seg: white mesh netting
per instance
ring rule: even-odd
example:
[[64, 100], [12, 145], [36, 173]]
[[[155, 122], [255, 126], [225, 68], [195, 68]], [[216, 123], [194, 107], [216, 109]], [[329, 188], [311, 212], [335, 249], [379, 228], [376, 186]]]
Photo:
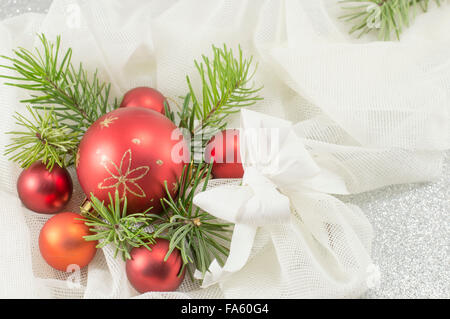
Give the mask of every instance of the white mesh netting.
[[[357, 193], [392, 184], [432, 180], [440, 173], [443, 151], [449, 147], [450, 64], [450, 34], [438, 30], [450, 30], [450, 7], [434, 10], [419, 18], [416, 24], [406, 31], [401, 42], [356, 43], [344, 33], [334, 14], [334, 1], [288, 0], [243, 1], [239, 0], [183, 1], [55, 0], [47, 15], [28, 14], [0, 22], [0, 55], [10, 55], [13, 48], [20, 46], [31, 49], [37, 43], [36, 32], [44, 32], [51, 39], [58, 34], [62, 35], [63, 44], [73, 48], [75, 62], [81, 61], [89, 71], [99, 67], [101, 76], [112, 83], [114, 96], [120, 97], [126, 90], [139, 85], [154, 86], [173, 99], [186, 93], [185, 74], [195, 74], [193, 60], [210, 51], [210, 45], [226, 43], [234, 48], [239, 44], [260, 63], [255, 82], [264, 85], [263, 100], [251, 109], [291, 120], [315, 159], [343, 177], [350, 192]], [[20, 202], [16, 194], [16, 181], [21, 169], [0, 155], [0, 257], [0, 297], [113, 298], [169, 298], [186, 297], [201, 298], [354, 297], [359, 296], [367, 287], [366, 280], [370, 257], [371, 227], [359, 208], [342, 202], [327, 194], [290, 194], [291, 202], [303, 209], [293, 214], [291, 224], [263, 227], [258, 230], [250, 259], [244, 268], [219, 285], [204, 289], [187, 278], [177, 292], [137, 294], [127, 281], [123, 261], [112, 258], [112, 250], [108, 247], [98, 252], [92, 263], [79, 274], [67, 274], [51, 269], [40, 256], [37, 244], [38, 231], [49, 217], [28, 211]], [[10, 137], [2, 133], [14, 129], [12, 114], [25, 108], [18, 102], [27, 92], [0, 85], [0, 128], [1, 154]], [[76, 211], [84, 196], [76, 181], [74, 195], [68, 210]], [[212, 181], [210, 187], [235, 181]], [[236, 115], [229, 125], [238, 126]]]

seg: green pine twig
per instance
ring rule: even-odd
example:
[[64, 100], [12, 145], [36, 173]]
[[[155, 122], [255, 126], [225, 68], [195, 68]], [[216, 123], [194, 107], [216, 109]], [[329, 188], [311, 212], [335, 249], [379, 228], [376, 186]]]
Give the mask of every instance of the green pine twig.
[[[390, 41], [393, 35], [399, 40], [403, 29], [410, 26], [416, 15], [418, 6], [424, 12], [427, 12], [430, 0], [341, 0], [342, 8], [346, 13], [339, 17], [345, 21], [355, 23], [349, 32], [350, 34], [357, 33], [358, 38], [370, 32], [377, 32], [379, 40]], [[433, 0], [439, 7], [443, 0]]]
[[72, 63], [72, 49], [67, 49], [63, 54], [60, 47], [62, 39], [58, 36], [55, 43], [48, 41], [43, 33], [39, 37], [42, 46], [32, 51], [23, 48], [13, 49], [13, 57], [0, 56], [12, 65], [0, 65], [0, 68], [14, 71], [15, 75], [0, 75], [0, 77], [12, 81], [4, 84], [29, 90], [31, 97], [21, 102], [37, 105], [57, 105], [54, 108], [56, 117], [63, 122], [71, 122], [73, 130], [82, 131], [86, 129], [101, 116], [117, 106], [117, 102], [110, 106], [109, 102], [110, 84], [101, 83], [95, 70], [91, 79], [81, 63], [77, 68]]
[[189, 165], [185, 166], [179, 183], [179, 193], [177, 198], [172, 197], [166, 183], [165, 184], [167, 197], [162, 200], [164, 215], [159, 217], [159, 222], [153, 226], [155, 227], [154, 237], [160, 237], [170, 240], [169, 250], [166, 256], [167, 259], [176, 247], [180, 250], [184, 265], [192, 265], [188, 269], [191, 276], [194, 268], [205, 274], [214, 258], [222, 265], [229, 252], [229, 248], [224, 243], [229, 242], [232, 224], [219, 221], [213, 216], [193, 205], [193, 199], [198, 187], [202, 191], [206, 190], [207, 185], [211, 175], [212, 164], [204, 164], [194, 165], [193, 161]]
[[127, 198], [122, 202], [119, 196], [117, 189], [113, 198], [109, 193], [109, 203], [107, 206], [92, 194], [90, 202], [93, 210], [81, 209], [84, 217], [80, 219], [85, 222], [86, 225], [90, 227], [90, 231], [94, 233], [94, 235], [85, 236], [84, 239], [88, 241], [99, 241], [97, 248], [102, 248], [109, 244], [113, 244], [115, 248], [114, 258], [120, 252], [124, 261], [131, 258], [130, 252], [132, 248], [144, 246], [148, 249], [152, 249], [148, 246], [154, 242], [150, 229], [154, 216], [148, 213], [151, 208], [141, 213], [127, 215]]
[[6, 133], [14, 135], [11, 140], [10, 144], [6, 145], [5, 155], [11, 155], [9, 159], [19, 163], [22, 167], [27, 168], [36, 161], [41, 160], [47, 167], [50, 171], [55, 164], [65, 167], [73, 163], [79, 139], [78, 134], [59, 122], [55, 115], [53, 110], [48, 111], [44, 109], [43, 116], [29, 106], [26, 106], [32, 119], [31, 121], [19, 113], [14, 116], [17, 124], [24, 128], [24, 131], [14, 131]]
[[177, 113], [179, 121], [174, 123], [179, 127], [187, 129], [194, 140], [199, 136], [203, 142], [202, 146], [218, 131], [226, 128], [226, 120], [227, 116], [240, 110], [240, 108], [252, 105], [262, 99], [258, 94], [262, 87], [255, 88], [252, 81], [258, 65], [253, 65], [253, 58], [244, 58], [241, 47], [239, 47], [239, 54], [235, 56], [233, 50], [224, 45], [221, 48], [212, 46], [212, 58], [202, 55], [201, 61], [194, 61], [201, 83], [201, 92], [196, 92], [193, 87], [191, 79], [188, 75], [186, 79], [189, 89], [189, 93], [185, 96], [182, 108]]
[[[0, 65], [0, 69], [13, 71], [13, 74], [0, 74], [0, 78], [7, 80], [6, 85], [21, 88], [30, 92], [30, 98], [20, 101], [33, 105], [29, 112], [38, 124], [34, 124], [19, 113], [16, 117], [20, 125], [27, 129], [23, 132], [10, 132], [15, 135], [5, 154], [16, 153], [11, 159], [20, 163], [25, 167], [38, 160], [42, 160], [52, 167], [56, 163], [61, 166], [72, 164], [76, 146], [79, 142], [87, 128], [97, 119], [111, 110], [118, 107], [116, 99], [113, 104], [109, 103], [110, 84], [101, 83], [96, 70], [91, 78], [81, 64], [77, 68], [72, 63], [72, 48], [62, 52], [60, 35], [56, 38], [56, 42], [49, 42], [43, 33], [39, 37], [41, 46], [32, 51], [22, 48], [14, 49], [12, 57], [0, 56], [10, 64], [8, 65]], [[39, 112], [46, 111], [49, 107], [52, 111], [41, 116]]]

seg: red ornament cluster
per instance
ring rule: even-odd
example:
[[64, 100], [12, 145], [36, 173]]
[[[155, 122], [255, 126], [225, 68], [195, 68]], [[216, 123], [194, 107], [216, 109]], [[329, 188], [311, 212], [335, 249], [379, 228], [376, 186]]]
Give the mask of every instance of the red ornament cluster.
[[[177, 194], [178, 182], [184, 166], [190, 159], [188, 145], [175, 125], [164, 116], [166, 98], [154, 88], [140, 87], [131, 90], [126, 93], [119, 108], [101, 117], [87, 130], [80, 143], [76, 159], [76, 167], [78, 178], [82, 188], [88, 197], [92, 194], [102, 201], [108, 201], [108, 194], [114, 195], [116, 189], [123, 200], [127, 199], [129, 213], [141, 212], [152, 206], [151, 213], [161, 213], [160, 199], [166, 196], [165, 183], [173, 197]], [[65, 212], [54, 216], [48, 220], [42, 229], [39, 238], [39, 248], [42, 256], [50, 266], [62, 271], [71, 271], [70, 266], [83, 268], [95, 257], [97, 241], [85, 241], [84, 236], [91, 235], [89, 228], [80, 219], [80, 214]], [[131, 259], [126, 262], [126, 273], [131, 284], [140, 293], [151, 291], [172, 291], [178, 288], [185, 276], [181, 254], [176, 248], [165, 261], [169, 246], [169, 240], [158, 238], [149, 251], [146, 247], [132, 248]], [[66, 169], [56, 166], [49, 172], [43, 163], [38, 162], [22, 172], [18, 180], [17, 187], [20, 198], [26, 207], [39, 213], [51, 214], [60, 212], [70, 200], [73, 187], [70, 176]], [[240, 157], [238, 130], [225, 130], [218, 133], [209, 141], [205, 158], [207, 162], [214, 160], [212, 174], [214, 178], [241, 178], [244, 174]]]

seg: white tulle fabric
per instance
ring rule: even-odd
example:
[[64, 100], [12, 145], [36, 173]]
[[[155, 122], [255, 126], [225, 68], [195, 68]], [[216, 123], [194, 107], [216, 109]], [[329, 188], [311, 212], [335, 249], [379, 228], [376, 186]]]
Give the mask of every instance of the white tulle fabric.
[[[10, 55], [13, 48], [20, 46], [30, 49], [37, 44], [36, 32], [45, 32], [50, 39], [61, 33], [64, 45], [74, 48], [74, 62], [82, 61], [88, 70], [99, 68], [101, 77], [111, 82], [113, 95], [119, 97], [128, 89], [141, 85], [154, 86], [173, 99], [186, 93], [185, 74], [195, 74], [193, 59], [209, 52], [211, 44], [235, 47], [240, 43], [246, 55], [253, 55], [259, 66], [255, 81], [257, 85], [265, 85], [262, 93], [265, 99], [249, 109], [291, 122], [290, 129], [313, 161], [304, 163], [291, 177], [297, 177], [316, 167], [329, 174], [310, 182], [309, 189], [321, 187], [322, 191], [283, 192], [289, 199], [291, 210], [279, 220], [250, 226], [254, 237], [249, 241], [247, 236], [239, 245], [247, 246], [248, 258], [224, 276], [206, 283], [207, 288], [200, 288], [201, 282], [186, 280], [177, 292], [138, 294], [127, 282], [123, 261], [114, 258], [111, 246], [99, 251], [91, 264], [79, 273], [66, 274], [52, 269], [40, 256], [37, 244], [39, 230], [49, 217], [31, 212], [22, 206], [16, 195], [15, 185], [20, 169], [2, 155], [0, 159], [0, 297], [89, 298], [230, 298], [357, 297], [367, 289], [366, 279], [370, 261], [370, 246], [373, 234], [370, 225], [359, 208], [335, 198], [336, 188], [352, 193], [368, 191], [391, 184], [428, 181], [440, 174], [443, 151], [449, 147], [450, 59], [450, 5], [418, 17], [415, 24], [405, 32], [401, 42], [358, 42], [348, 37], [339, 21], [336, 1], [286, 0], [249, 0], [185, 1], [55, 0], [47, 15], [28, 14], [0, 22], [0, 55]], [[2, 152], [9, 139], [3, 132], [15, 129], [12, 114], [25, 108], [18, 102], [27, 92], [0, 85], [0, 137]], [[209, 189], [225, 185], [234, 189], [241, 184], [241, 180], [215, 180], [210, 182]], [[75, 192], [68, 210], [75, 210], [84, 196], [76, 183]], [[239, 114], [231, 120], [230, 126], [239, 127]], [[239, 243], [238, 232], [232, 242]], [[250, 227], [239, 222], [237, 227]]]

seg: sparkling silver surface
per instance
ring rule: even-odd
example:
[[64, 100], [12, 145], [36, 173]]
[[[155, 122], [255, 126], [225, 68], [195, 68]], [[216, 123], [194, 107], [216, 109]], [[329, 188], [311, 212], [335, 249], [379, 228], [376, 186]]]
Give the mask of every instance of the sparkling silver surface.
[[47, 12], [51, 4], [52, 0], [0, 0], [0, 19], [2, 19], [29, 12], [34, 12], [43, 13]]
[[442, 175], [438, 180], [431, 183], [397, 185], [357, 195], [350, 196], [348, 200], [360, 206], [372, 224], [375, 232], [375, 237], [372, 248], [373, 262], [378, 265], [381, 273], [380, 285], [369, 290], [364, 297], [369, 298], [450, 298], [450, 222], [449, 218], [450, 210], [450, 152], [447, 152]]
[[[388, 187], [374, 191], [348, 197], [347, 200], [360, 206], [369, 218], [375, 230], [375, 239], [373, 245], [373, 258], [381, 273], [380, 284], [366, 292], [364, 298], [450, 298], [450, 223], [449, 219], [450, 207], [450, 151], [446, 157], [443, 174], [437, 181], [431, 183], [400, 185]], [[28, 12], [47, 12], [52, 0], [0, 0], [0, 20]]]

